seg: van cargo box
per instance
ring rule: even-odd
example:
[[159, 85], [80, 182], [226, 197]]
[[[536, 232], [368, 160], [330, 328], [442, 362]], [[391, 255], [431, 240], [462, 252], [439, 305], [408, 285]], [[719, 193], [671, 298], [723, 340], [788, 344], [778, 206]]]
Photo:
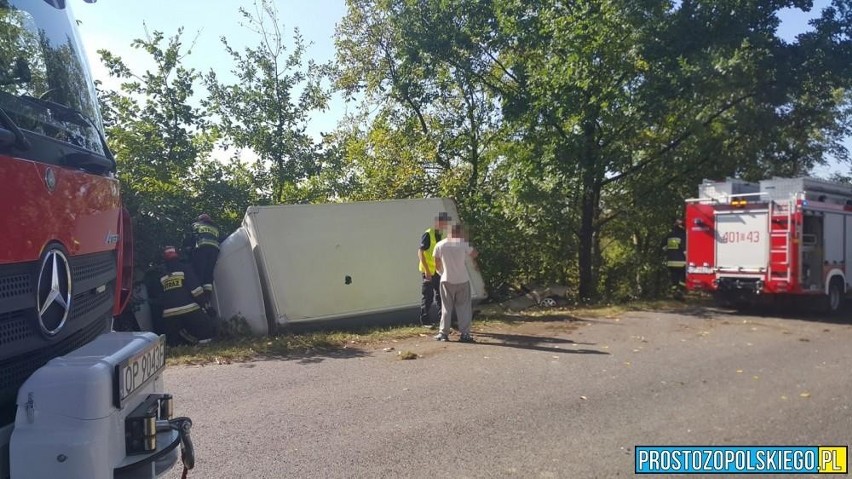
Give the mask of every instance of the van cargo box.
[[[264, 334], [264, 319], [259, 317], [257, 299], [263, 297], [269, 330], [291, 323], [363, 317], [368, 324], [371, 317], [390, 314], [402, 319], [417, 320], [420, 302], [420, 275], [418, 268], [417, 250], [421, 234], [433, 224], [439, 212], [445, 211], [457, 222], [458, 216], [455, 204], [451, 199], [432, 198], [365, 202], [249, 207], [240, 230], [223, 243], [215, 274], [217, 303], [222, 317], [238, 314], [244, 316], [255, 333]], [[470, 260], [468, 265], [474, 302], [486, 298], [484, 282], [474, 262]], [[245, 252], [249, 248], [253, 253], [254, 265]]]

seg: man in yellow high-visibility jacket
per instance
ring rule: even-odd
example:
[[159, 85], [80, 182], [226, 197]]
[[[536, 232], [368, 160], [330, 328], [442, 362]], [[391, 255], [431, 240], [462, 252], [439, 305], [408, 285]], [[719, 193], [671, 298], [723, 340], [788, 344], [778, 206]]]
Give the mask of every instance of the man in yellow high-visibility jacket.
[[436, 244], [443, 239], [443, 234], [452, 219], [446, 212], [440, 212], [435, 219], [434, 227], [429, 228], [422, 234], [418, 251], [419, 265], [422, 280], [420, 321], [422, 325], [431, 328], [435, 326], [429, 313], [434, 301], [440, 311], [441, 306], [440, 289], [440, 275], [436, 271], [433, 253]]

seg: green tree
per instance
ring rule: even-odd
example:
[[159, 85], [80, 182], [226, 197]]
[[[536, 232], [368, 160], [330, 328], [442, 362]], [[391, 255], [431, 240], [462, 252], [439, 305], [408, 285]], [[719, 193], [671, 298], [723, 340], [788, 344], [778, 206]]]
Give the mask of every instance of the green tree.
[[141, 74], [134, 73], [122, 59], [106, 50], [98, 51], [111, 76], [123, 81], [118, 91], [99, 91], [108, 142], [117, 159], [124, 201], [133, 218], [138, 262], [142, 265], [149, 265], [157, 260], [159, 251], [164, 245], [178, 243], [180, 233], [196, 211], [186, 181], [198, 157], [208, 154], [212, 149], [215, 137], [209, 130], [204, 112], [190, 103], [200, 73], [181, 64], [190, 50], [184, 48], [181, 31], [167, 39], [162, 32], [156, 31], [132, 42], [131, 46], [148, 54], [155, 67]]
[[236, 80], [230, 83], [219, 78], [215, 71], [210, 71], [204, 78], [211, 95], [206, 103], [213, 114], [218, 115], [225, 139], [238, 148], [251, 150], [259, 156], [262, 164], [270, 170], [272, 182], [272, 199], [276, 202], [304, 202], [311, 193], [303, 187], [306, 180], [319, 173], [321, 148], [306, 131], [310, 112], [326, 109], [330, 94], [322, 82], [328, 73], [328, 67], [304, 60], [306, 45], [297, 28], [293, 36], [292, 49], [288, 48], [277, 9], [271, 0], [258, 0], [253, 13], [241, 7], [239, 12], [247, 28], [259, 37], [258, 45], [240, 51], [232, 47], [224, 36], [221, 41], [234, 62], [233, 75]]
[[[412, 174], [407, 169], [418, 168], [419, 176], [426, 175], [427, 179], [419, 182], [420, 191], [408, 189], [407, 195], [449, 195], [459, 197], [462, 201], [479, 190], [492, 158], [489, 153], [497, 136], [498, 113], [495, 98], [491, 91], [470, 74], [471, 68], [457, 68], [435, 59], [411, 32], [414, 22], [421, 22], [420, 10], [410, 11], [410, 3], [363, 0], [347, 0], [347, 14], [337, 27], [338, 69], [337, 85], [351, 98], [359, 94], [378, 112], [369, 119], [374, 125], [367, 128], [366, 144], [372, 146], [371, 139], [377, 140], [379, 148], [395, 147], [398, 151], [394, 156], [410, 158], [398, 174], [402, 177]], [[401, 136], [382, 146], [381, 142], [390, 134]]]
[[[840, 151], [841, 113], [849, 86], [849, 5], [837, 0], [814, 25], [817, 31], [789, 44], [777, 38], [778, 12], [783, 7], [808, 7], [810, 2], [762, 0], [694, 0], [674, 4], [668, 1], [606, 0], [557, 1], [551, 0], [494, 0], [480, 3], [455, 0], [352, 1], [349, 17], [377, 18], [390, 25], [383, 35], [356, 37], [365, 50], [403, 52], [392, 77], [389, 68], [377, 68], [372, 83], [419, 86], [421, 72], [449, 71], [475, 81], [476, 86], [486, 88], [499, 102], [502, 131], [507, 146], [503, 172], [508, 202], [490, 201], [489, 205], [513, 205], [520, 232], [548, 231], [559, 249], [548, 262], [568, 266], [560, 276], [570, 281], [575, 257], [579, 297], [586, 299], [597, 297], [602, 264], [625, 254], [605, 254], [605, 248], [634, 248], [627, 256], [646, 255], [634, 264], [634, 270], [653, 261], [651, 232], [643, 225], [641, 234], [627, 224], [652, 219], [661, 232], [681, 206], [685, 184], [691, 189], [705, 173], [748, 176], [771, 173], [801, 174], [824, 159], [826, 151]], [[412, 103], [390, 89], [387, 96], [398, 104]]]
[[264, 205], [270, 203], [269, 193], [262, 189], [268, 182], [262, 171], [258, 171], [257, 165], [245, 162], [235, 155], [225, 161], [210, 157], [200, 158], [186, 176], [186, 197], [192, 200], [193, 208], [192, 212], [208, 212], [215, 220], [220, 229], [225, 233], [235, 230], [241, 225], [247, 208], [253, 205]]

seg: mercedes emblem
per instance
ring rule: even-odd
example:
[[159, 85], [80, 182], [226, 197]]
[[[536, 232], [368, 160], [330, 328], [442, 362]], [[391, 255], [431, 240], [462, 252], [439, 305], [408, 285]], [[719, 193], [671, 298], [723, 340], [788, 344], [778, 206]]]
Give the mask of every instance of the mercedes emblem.
[[47, 168], [44, 175], [44, 180], [47, 188], [49, 192], [53, 192], [56, 186], [57, 181], [55, 171], [51, 168]]
[[52, 249], [45, 256], [42, 262], [38, 278], [37, 299], [37, 309], [39, 325], [43, 334], [50, 337], [59, 333], [64, 326], [68, 318], [72, 302], [71, 271], [67, 258], [63, 252], [57, 249]]

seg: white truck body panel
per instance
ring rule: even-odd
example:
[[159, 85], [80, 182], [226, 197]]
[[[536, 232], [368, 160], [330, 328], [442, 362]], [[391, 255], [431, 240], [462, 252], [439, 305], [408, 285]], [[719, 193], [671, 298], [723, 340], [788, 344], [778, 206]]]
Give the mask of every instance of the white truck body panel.
[[[848, 258], [848, 259], [852, 260], [852, 216], [844, 215], [845, 223], [845, 237], [844, 252], [845, 254], [844, 259]], [[847, 284], [849, 284], [849, 278], [847, 278]]]
[[746, 210], [742, 211], [732, 211], [716, 212], [716, 267], [723, 271], [759, 272], [767, 268], [769, 256], [768, 214], [767, 210]]
[[[448, 199], [432, 198], [310, 205], [287, 205], [249, 208], [243, 223], [256, 259], [268, 318], [272, 326], [298, 322], [351, 318], [375, 314], [419, 309], [421, 285], [417, 254], [420, 237], [425, 230], [433, 225], [439, 212], [446, 211], [457, 222], [458, 216], [454, 202]], [[486, 298], [484, 282], [473, 261], [468, 262], [474, 301]], [[217, 280], [216, 290], [223, 289], [218, 279], [228, 270], [223, 269]], [[256, 288], [249, 284], [242, 284], [241, 288]], [[257, 293], [246, 291], [251, 297]]]
[[716, 181], [704, 179], [699, 186], [699, 198], [704, 199], [730, 198], [733, 195], [739, 195], [760, 192], [759, 184], [736, 179], [730, 178], [725, 181]]
[[249, 235], [245, 228], [241, 227], [222, 242], [220, 246], [220, 251], [214, 272], [214, 280], [215, 284], [213, 302], [219, 315], [226, 320], [236, 317], [243, 317], [253, 333], [260, 335], [268, 334], [268, 325], [264, 303], [262, 287], [258, 268]]
[[841, 264], [845, 261], [844, 220], [844, 215], [836, 213], [826, 213], [824, 221], [825, 260], [828, 265], [836, 265]]

